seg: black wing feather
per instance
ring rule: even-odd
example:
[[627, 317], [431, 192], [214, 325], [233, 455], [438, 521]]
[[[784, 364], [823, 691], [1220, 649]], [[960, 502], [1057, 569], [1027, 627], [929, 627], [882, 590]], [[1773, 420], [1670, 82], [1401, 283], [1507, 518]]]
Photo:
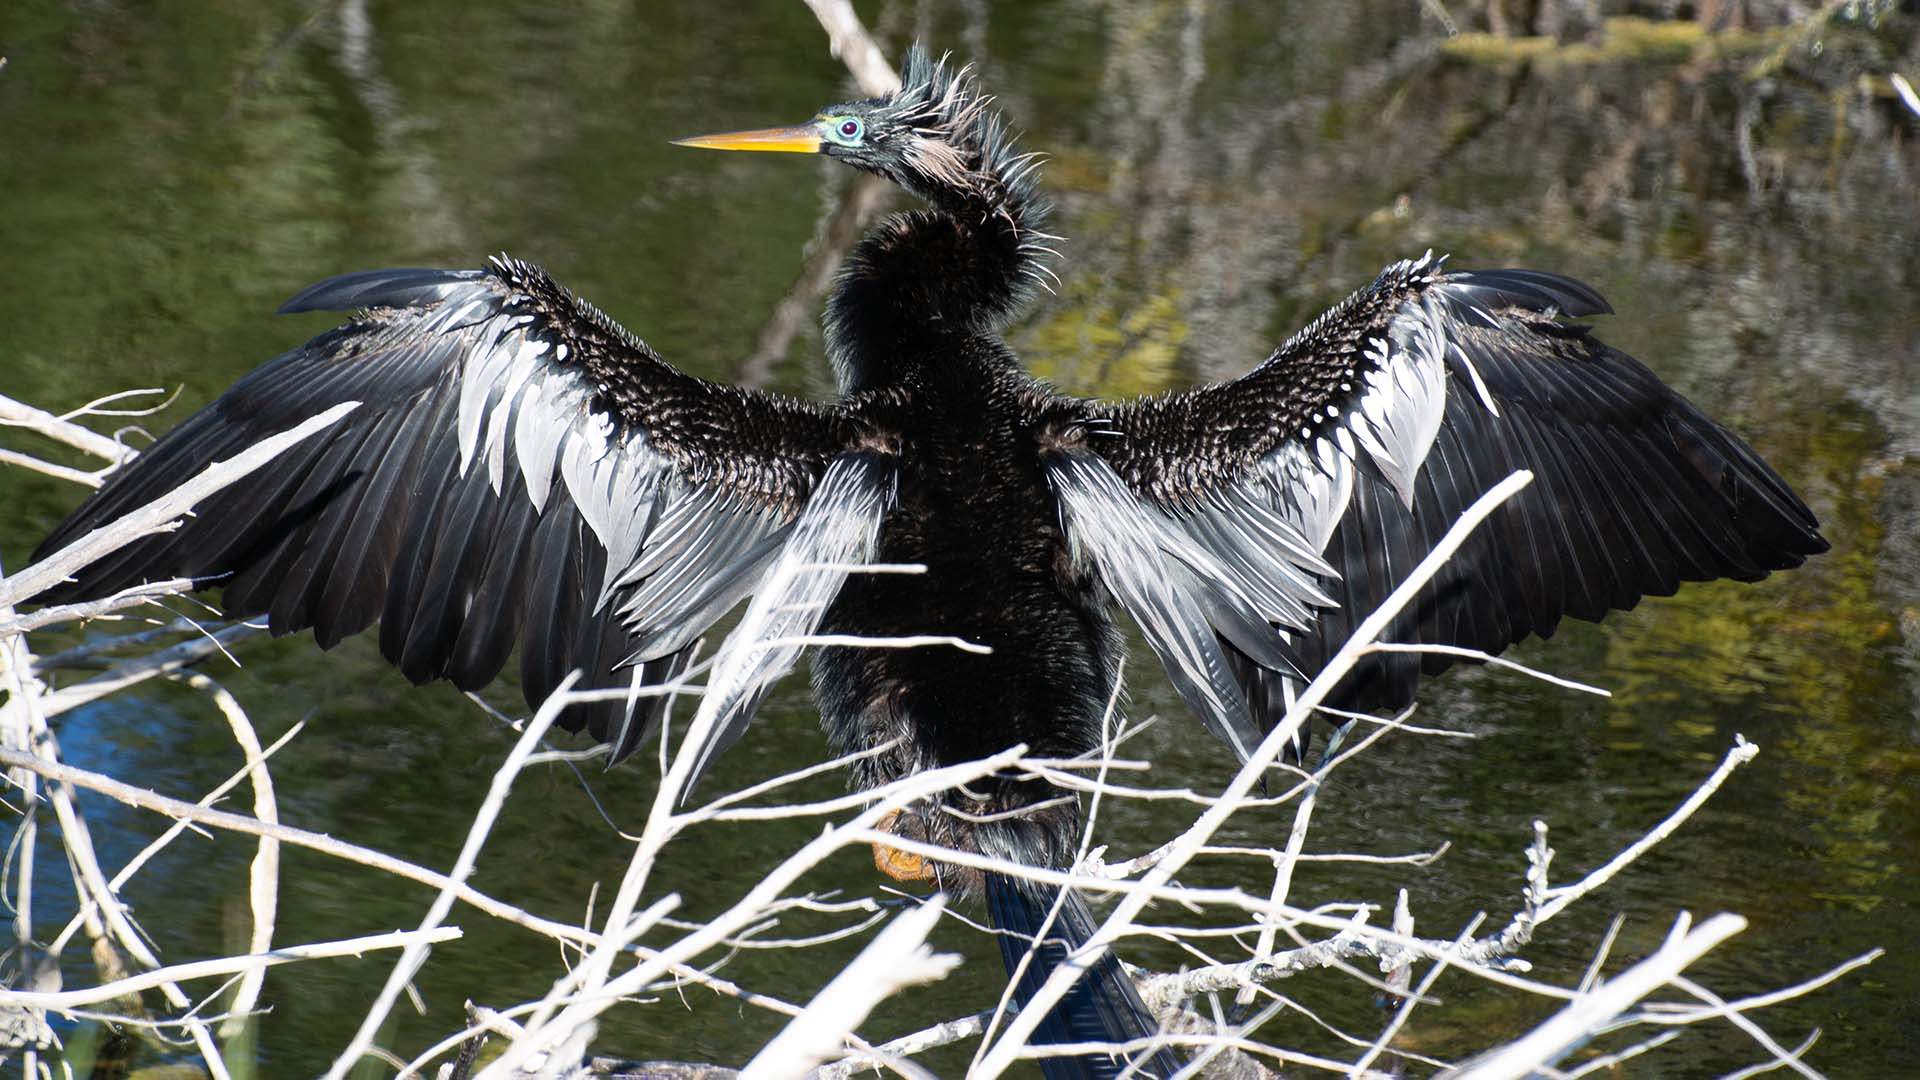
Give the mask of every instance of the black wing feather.
[[[633, 672], [648, 682], [683, 671], [694, 636], [747, 594], [846, 434], [837, 412], [703, 382], [674, 370], [643, 344], [530, 265], [503, 258], [486, 270], [380, 270], [335, 277], [297, 294], [282, 311], [364, 309], [351, 321], [260, 367], [125, 467], [41, 545], [48, 552], [178, 486], [210, 463], [341, 401], [363, 402], [344, 424], [208, 500], [173, 534], [146, 538], [91, 566], [50, 598], [97, 597], [145, 580], [184, 575], [221, 583], [230, 615], [265, 614], [275, 635], [311, 628], [325, 647], [381, 619], [380, 651], [414, 682], [446, 677], [467, 690], [490, 682], [523, 640], [523, 687], [531, 705], [543, 700], [571, 669], [584, 669], [588, 686], [625, 685]], [[650, 697], [573, 708], [560, 722], [617, 742], [615, 760], [635, 748], [666, 699]]]
[[483, 270], [452, 270], [425, 268], [389, 268], [341, 274], [307, 287], [285, 302], [278, 310], [281, 315], [320, 311], [337, 312], [363, 308], [424, 306], [442, 300], [450, 287], [482, 280], [488, 273]]
[[340, 525], [316, 546], [318, 567], [310, 591], [319, 593], [314, 610], [315, 638], [322, 648], [329, 648], [372, 625], [382, 611], [392, 569], [402, 547], [405, 492], [416, 484], [417, 456], [426, 431], [420, 419], [429, 407], [417, 400], [387, 417], [388, 438], [384, 444], [371, 442], [353, 468], [364, 478], [357, 501], [342, 499], [332, 513]]
[[543, 700], [558, 686], [572, 666], [575, 631], [581, 620], [587, 582], [599, 580], [599, 567], [585, 565], [585, 560], [597, 551], [585, 525], [575, 513], [556, 511], [571, 510], [570, 502], [543, 515], [533, 542], [533, 560], [537, 570], [530, 580], [529, 609], [531, 614], [521, 658], [523, 692], [529, 700]]
[[1449, 282], [1459, 297], [1488, 313], [1508, 308], [1547, 312], [1575, 318], [1613, 314], [1615, 310], [1598, 291], [1579, 281], [1552, 273], [1518, 268], [1507, 268], [1485, 271], [1455, 272], [1449, 276]]
[[[1479, 496], [1517, 469], [1533, 470], [1536, 481], [1497, 511], [1389, 626], [1383, 640], [1499, 651], [1529, 635], [1550, 636], [1564, 614], [1592, 621], [1690, 581], [1725, 577], [1752, 581], [1827, 549], [1811, 511], [1749, 447], [1659, 381], [1645, 366], [1560, 319], [1612, 311], [1589, 285], [1527, 269], [1445, 273], [1427, 258], [1396, 266], [1303, 331], [1243, 379], [1099, 413], [1117, 437], [1091, 443], [1142, 500], [1181, 523], [1186, 538], [1225, 559], [1245, 543], [1194, 510], [1273, 489], [1282, 493], [1272, 510], [1332, 527], [1323, 554], [1337, 574], [1317, 581], [1330, 600], [1303, 631], [1276, 624], [1292, 663], [1308, 674], [1321, 668]], [[1411, 701], [1420, 673], [1435, 674], [1457, 661], [1441, 654], [1369, 655], [1329, 703], [1351, 709], [1399, 708]], [[1217, 640], [1263, 728], [1278, 718], [1287, 673], [1245, 646], [1245, 625], [1216, 618]], [[1232, 572], [1273, 573], [1241, 558]], [[1343, 498], [1308, 498], [1317, 489], [1345, 493]]]
[[525, 608], [527, 555], [539, 516], [516, 479], [513, 490], [504, 493], [500, 508], [501, 519], [494, 528], [482, 570], [479, 574], [452, 652], [449, 677], [458, 686], [471, 690], [483, 685], [504, 667], [512, 651]]

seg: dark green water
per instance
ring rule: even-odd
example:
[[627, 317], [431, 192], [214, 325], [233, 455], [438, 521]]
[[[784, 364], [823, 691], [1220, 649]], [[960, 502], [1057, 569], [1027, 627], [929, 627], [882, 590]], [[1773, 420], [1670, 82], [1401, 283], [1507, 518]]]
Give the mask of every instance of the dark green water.
[[[1739, 77], [1765, 51], [1690, 57], [1688, 40], [1547, 55], [1525, 65], [1444, 55], [1416, 3], [965, 2], [859, 5], [894, 53], [915, 33], [973, 60], [1049, 167], [1068, 243], [1060, 293], [1036, 306], [1012, 335], [1035, 368], [1074, 392], [1132, 394], [1235, 373], [1388, 261], [1432, 247], [1467, 265], [1533, 264], [1592, 281], [1620, 311], [1601, 331], [1749, 437], [1818, 511], [1835, 551], [1758, 587], [1711, 585], [1519, 651], [1520, 658], [1615, 690], [1602, 702], [1485, 671], [1456, 674], [1428, 690], [1423, 718], [1481, 738], [1388, 741], [1343, 773], [1321, 802], [1311, 849], [1397, 853], [1453, 845], [1429, 868], [1305, 867], [1295, 900], [1411, 897], [1423, 933], [1451, 937], [1480, 909], [1503, 921], [1515, 902], [1532, 818], [1551, 822], [1561, 882], [1601, 862], [1678, 802], [1742, 732], [1763, 751], [1683, 833], [1547, 931], [1528, 954], [1545, 976], [1572, 982], [1615, 912], [1627, 918], [1613, 969], [1657, 944], [1677, 910], [1743, 912], [1753, 926], [1701, 966], [1700, 979], [1729, 998], [1797, 981], [1877, 945], [1891, 953], [1866, 971], [1761, 1019], [1787, 1045], [1824, 1029], [1808, 1060], [1833, 1075], [1890, 1076], [1920, 1063], [1920, 810], [1920, 123], [1887, 100], [1857, 94], [1857, 71], [1920, 56], [1915, 19], [1833, 28], [1762, 84]], [[540, 262], [690, 371], [820, 396], [830, 388], [812, 324], [771, 360], [755, 347], [849, 178], [821, 161], [692, 153], [665, 145], [678, 134], [796, 120], [850, 91], [800, 3], [575, 3], [562, 10], [421, 0], [367, 5], [220, 2], [198, 5], [14, 0], [0, 24], [0, 392], [58, 410], [126, 386], [182, 386], [177, 418], [261, 360], [328, 325], [269, 313], [297, 288], [334, 272], [384, 265], [471, 265], [500, 249]], [[247, 644], [242, 669], [212, 666], [269, 737], [310, 720], [274, 765], [284, 820], [446, 868], [510, 738], [445, 686], [412, 691], [359, 639], [323, 656], [305, 639]], [[524, 778], [483, 860], [477, 885], [547, 915], [575, 919], [626, 856], [572, 775], [556, 769]], [[217, 784], [239, 760], [223, 723], [199, 696], [159, 685], [62, 716], [57, 729], [68, 759], [188, 799]], [[165, 958], [180, 962], [240, 949], [249, 845], [189, 837], [138, 878], [129, 896]], [[456, 1026], [464, 998], [499, 1006], [540, 994], [561, 969], [547, 941], [457, 909], [466, 939], [437, 949], [418, 982], [430, 1013], [403, 1011], [389, 1044], [408, 1055]], [[269, 978], [258, 1076], [312, 1074], [350, 1034], [392, 961], [380, 956], [282, 969]], [[299, 851], [287, 853], [279, 941], [315, 941], [417, 924], [430, 895]], [[739, 1063], [778, 1026], [764, 1014], [697, 990], [611, 1013], [599, 1040], [606, 1052]], [[683, 843], [658, 878], [698, 911], [722, 907], [816, 826], [714, 828]], [[1449, 977], [1411, 1023], [1405, 1044], [1450, 1057], [1491, 1044], [1545, 1010]], [[1231, 770], [1138, 656], [1132, 712], [1166, 717], [1141, 742], [1158, 784], [1218, 787]], [[716, 790], [816, 760], [824, 750], [802, 680], [793, 679], [721, 768]], [[954, 927], [944, 940], [969, 958], [953, 980], [896, 999], [861, 1030], [876, 1039], [980, 1008], [998, 991], [999, 964], [986, 940]], [[72, 485], [0, 469], [0, 553], [11, 568], [80, 497]], [[724, 972], [744, 984], [802, 1001], [858, 944], [802, 952], [744, 952]], [[1628, 1067], [1639, 1075], [1714, 1075], [1764, 1057], [1744, 1034], [1708, 1026]], [[1331, 975], [1281, 987], [1308, 1009], [1368, 1036], [1385, 1020], [1363, 988]], [[87, 799], [105, 863], [117, 866], [166, 822]], [[615, 823], [637, 829], [653, 788], [644, 766], [587, 778]], [[1190, 818], [1122, 807], [1104, 836], [1117, 856], [1143, 851]], [[49, 937], [72, 911], [57, 844], [44, 840], [36, 925]], [[852, 852], [808, 883], [870, 895], [880, 882]], [[1275, 1043], [1335, 1049], [1293, 1012], [1266, 1030]], [[1198, 866], [1187, 879], [1265, 889], [1266, 879], [1227, 863]], [[1234, 838], [1276, 843], [1286, 819], [1248, 815]], [[94, 978], [78, 948], [67, 958], [68, 986]]]

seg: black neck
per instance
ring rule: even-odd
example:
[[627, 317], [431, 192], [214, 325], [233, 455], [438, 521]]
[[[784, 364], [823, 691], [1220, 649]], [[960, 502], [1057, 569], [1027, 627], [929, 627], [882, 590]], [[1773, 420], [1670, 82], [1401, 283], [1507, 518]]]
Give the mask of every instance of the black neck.
[[843, 394], [898, 382], [912, 366], [928, 360], [930, 342], [959, 335], [997, 333], [1021, 308], [1035, 287], [1052, 277], [1045, 265], [1054, 238], [1040, 229], [1047, 208], [1027, 183], [1009, 184], [1000, 176], [981, 172], [965, 189], [903, 179], [902, 184], [929, 201], [929, 208], [888, 216], [852, 250], [826, 310], [826, 346]]

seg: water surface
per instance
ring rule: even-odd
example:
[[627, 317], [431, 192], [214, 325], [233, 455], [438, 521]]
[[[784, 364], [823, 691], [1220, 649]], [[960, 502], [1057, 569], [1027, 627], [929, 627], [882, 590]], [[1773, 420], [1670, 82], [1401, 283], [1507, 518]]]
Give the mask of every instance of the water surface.
[[[1763, 749], [1696, 821], [1599, 896], [1552, 925], [1528, 954], [1545, 977], [1575, 980], [1613, 914], [1626, 916], [1613, 970], [1656, 945], [1678, 910], [1743, 912], [1753, 926], [1701, 966], [1701, 979], [1728, 997], [1793, 983], [1878, 944], [1893, 952], [1867, 971], [1765, 1018], [1783, 1043], [1825, 1030], [1809, 1060], [1836, 1075], [1876, 1075], [1917, 1060], [1920, 705], [1920, 273], [1920, 125], [1888, 100], [1859, 94], [1859, 70], [1915, 57], [1915, 20], [1832, 28], [1765, 81], [1744, 78], [1769, 42], [1613, 39], [1614, 48], [1513, 55], [1447, 49], [1413, 3], [953, 2], [861, 4], [893, 54], [915, 35], [970, 59], [1048, 165], [1067, 243], [1058, 294], [1042, 298], [1010, 334], [1035, 369], [1075, 393], [1135, 394], [1236, 374], [1387, 262], [1432, 248], [1465, 265], [1536, 265], [1592, 281], [1619, 311], [1600, 330], [1750, 440], [1816, 508], [1834, 552], [1760, 586], [1709, 585], [1517, 651], [1520, 658], [1614, 690], [1604, 702], [1483, 670], [1431, 685], [1422, 718], [1478, 740], [1390, 739], [1341, 774], [1317, 810], [1314, 851], [1450, 851], [1427, 868], [1308, 865], [1294, 898], [1390, 901], [1406, 886], [1424, 934], [1451, 937], [1479, 910], [1503, 920], [1515, 904], [1532, 820], [1552, 822], [1558, 881], [1594, 867], [1677, 804], [1742, 732]], [[589, 1], [560, 8], [452, 2], [166, 5], [28, 0], [1, 11], [0, 390], [57, 410], [127, 386], [179, 387], [178, 418], [263, 359], [328, 326], [332, 316], [272, 317], [279, 301], [330, 273], [383, 265], [472, 265], [499, 249], [539, 262], [689, 371], [815, 397], [831, 393], [814, 324], [769, 348], [765, 328], [845, 198], [850, 177], [823, 161], [685, 152], [665, 140], [692, 132], [793, 121], [853, 92], [802, 4]], [[304, 638], [247, 644], [242, 668], [208, 668], [246, 703], [266, 739], [309, 721], [274, 765], [285, 820], [445, 868], [511, 737], [447, 687], [409, 689], [363, 636], [323, 656]], [[477, 885], [549, 916], [577, 919], [626, 853], [570, 772], [524, 777], [482, 863]], [[238, 763], [224, 723], [191, 691], [156, 685], [63, 716], [57, 729], [68, 759], [180, 797], [198, 797]], [[129, 896], [163, 956], [177, 962], [241, 948], [248, 844], [193, 837], [141, 874]], [[410, 1054], [456, 1026], [463, 999], [501, 1005], [541, 994], [561, 967], [547, 941], [459, 910], [465, 940], [437, 949], [418, 983], [429, 1013], [401, 1012], [387, 1043]], [[313, 1073], [356, 1025], [391, 960], [380, 956], [282, 969], [269, 978], [260, 1076]], [[429, 895], [305, 852], [287, 852], [279, 940], [317, 941], [417, 924]], [[738, 1063], [778, 1027], [763, 1013], [695, 989], [679, 1000], [614, 1011], [600, 1033], [607, 1052]], [[816, 826], [715, 828], [675, 852], [658, 877], [696, 912], [725, 905]], [[1231, 771], [1140, 653], [1132, 665], [1132, 715], [1164, 717], [1138, 744], [1160, 784], [1218, 788]], [[1545, 1012], [1463, 978], [1440, 983], [1445, 1005], [1415, 1011], [1406, 1045], [1449, 1056], [1488, 1044]], [[824, 753], [803, 680], [791, 679], [718, 772], [716, 789], [778, 773]], [[970, 960], [952, 980], [893, 1001], [862, 1030], [876, 1039], [979, 1008], [998, 991], [998, 962], [986, 940], [954, 926], [944, 940]], [[12, 568], [80, 496], [70, 484], [0, 469], [0, 554]], [[743, 954], [724, 969], [735, 981], [802, 1000], [858, 945]], [[1744, 1035], [1723, 1026], [1691, 1032], [1645, 1068], [1666, 1075], [1715, 1074], [1764, 1057]], [[1350, 979], [1323, 975], [1282, 988], [1320, 1016], [1370, 1036], [1385, 1017]], [[636, 829], [653, 790], [645, 767], [588, 773], [584, 783], [617, 825]], [[115, 867], [167, 823], [87, 798], [105, 863]], [[1114, 811], [1104, 837], [1118, 856], [1146, 849], [1186, 820], [1135, 806]], [[808, 882], [863, 896], [880, 883], [852, 852]], [[1295, 1012], [1268, 1029], [1274, 1041], [1323, 1052], [1338, 1048]], [[1291, 815], [1238, 819], [1234, 839], [1275, 843]], [[1266, 887], [1240, 864], [1200, 864], [1188, 880]], [[44, 938], [72, 911], [50, 883], [35, 913]], [[56, 844], [42, 843], [41, 881], [64, 881]], [[1142, 948], [1135, 959], [1171, 966], [1179, 955]], [[94, 978], [75, 949], [68, 985]]]

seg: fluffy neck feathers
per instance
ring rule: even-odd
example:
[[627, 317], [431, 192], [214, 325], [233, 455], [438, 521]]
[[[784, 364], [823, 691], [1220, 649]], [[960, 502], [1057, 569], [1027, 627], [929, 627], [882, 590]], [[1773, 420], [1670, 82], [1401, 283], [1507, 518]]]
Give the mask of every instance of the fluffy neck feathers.
[[1042, 230], [1049, 206], [1035, 185], [1039, 155], [1017, 152], [1003, 122], [966, 69], [953, 70], [915, 46], [903, 67], [903, 88], [889, 103], [889, 110], [904, 129], [897, 166], [885, 175], [929, 204], [928, 208], [890, 216], [867, 235], [851, 254], [827, 310], [827, 347], [844, 392], [867, 389], [899, 377], [903, 368], [925, 360], [926, 350], [912, 347], [948, 334], [995, 332], [1017, 312], [1035, 288], [1055, 279], [1046, 264], [1056, 237]]

